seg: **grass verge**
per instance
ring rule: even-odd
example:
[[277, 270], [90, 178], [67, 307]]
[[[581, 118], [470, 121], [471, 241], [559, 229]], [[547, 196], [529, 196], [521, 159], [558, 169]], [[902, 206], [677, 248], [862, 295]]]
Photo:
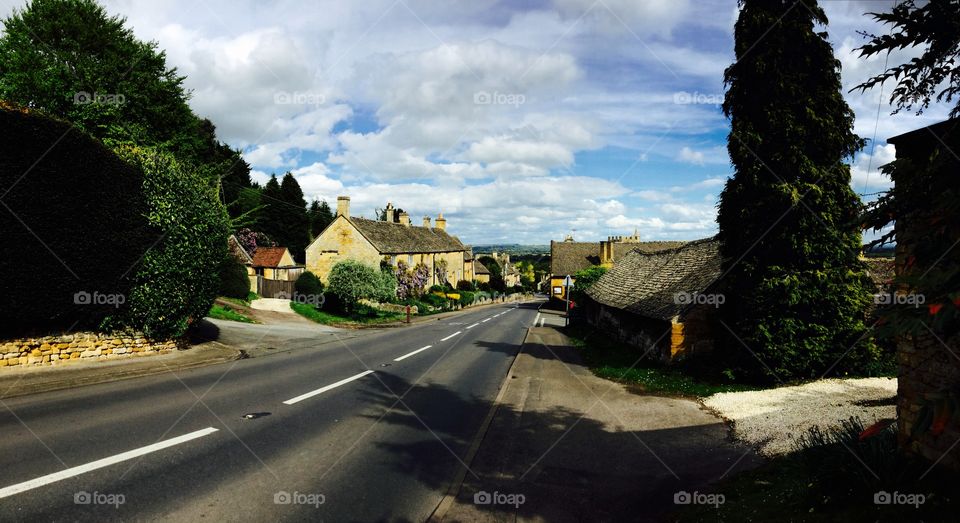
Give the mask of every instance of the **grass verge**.
[[242, 322], [247, 323], [257, 323], [256, 321], [228, 307], [214, 304], [211, 308], [208, 314], [209, 317], [217, 319]]
[[668, 366], [648, 358], [637, 361], [642, 354], [639, 350], [612, 339], [588, 327], [572, 326], [563, 329], [565, 333], [579, 350], [584, 362], [596, 376], [635, 386], [644, 392], [673, 395], [703, 397], [722, 392], [731, 392], [749, 390], [756, 390], [761, 387], [724, 381], [719, 375], [707, 367], [680, 364]]
[[290, 302], [291, 309], [298, 314], [314, 322], [334, 326], [352, 326], [352, 327], [373, 325], [398, 321], [404, 318], [404, 314], [383, 311], [369, 307], [358, 306], [356, 311], [348, 315], [339, 314], [328, 311], [317, 309], [309, 304]]
[[861, 440], [859, 436], [864, 429], [859, 420], [853, 419], [830, 431], [811, 430], [800, 442], [796, 452], [774, 460], [756, 469], [741, 473], [715, 486], [711, 493], [715, 500], [723, 500], [719, 505], [689, 505], [680, 510], [668, 520], [683, 522], [716, 521], [742, 521], [746, 522], [775, 521], [830, 522], [839, 521], [856, 523], [920, 521], [957, 521], [954, 501], [960, 500], [960, 489], [953, 473], [932, 467], [930, 463], [906, 457], [898, 450], [895, 431], [891, 426], [872, 437]]

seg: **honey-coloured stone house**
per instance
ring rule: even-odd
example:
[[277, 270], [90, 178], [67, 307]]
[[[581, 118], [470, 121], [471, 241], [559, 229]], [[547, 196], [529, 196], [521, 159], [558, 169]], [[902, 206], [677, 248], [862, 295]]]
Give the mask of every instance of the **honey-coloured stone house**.
[[373, 220], [350, 216], [350, 197], [338, 196], [336, 217], [306, 249], [306, 270], [313, 272], [322, 282], [327, 283], [331, 269], [339, 261], [354, 260], [379, 269], [382, 262], [396, 266], [401, 260], [411, 268], [421, 262], [430, 268], [431, 278], [426, 285], [449, 283], [454, 286], [459, 280], [474, 276], [472, 267], [465, 267], [465, 259], [470, 257], [465, 246], [457, 238], [446, 231], [446, 221], [441, 212], [431, 227], [430, 217], [424, 217], [421, 226], [411, 224], [409, 215], [403, 211], [399, 215], [399, 222], [394, 221], [396, 209], [388, 202], [384, 220]]

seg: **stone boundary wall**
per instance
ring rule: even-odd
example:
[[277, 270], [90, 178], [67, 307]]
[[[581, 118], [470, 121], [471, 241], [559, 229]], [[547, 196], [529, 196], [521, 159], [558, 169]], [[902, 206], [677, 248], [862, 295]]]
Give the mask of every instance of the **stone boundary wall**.
[[176, 340], [159, 341], [148, 339], [139, 333], [120, 333], [112, 334], [88, 332], [79, 332], [70, 334], [0, 341], [0, 367], [21, 367], [55, 365], [81, 361], [104, 360], [169, 353], [180, 348], [181, 343]]

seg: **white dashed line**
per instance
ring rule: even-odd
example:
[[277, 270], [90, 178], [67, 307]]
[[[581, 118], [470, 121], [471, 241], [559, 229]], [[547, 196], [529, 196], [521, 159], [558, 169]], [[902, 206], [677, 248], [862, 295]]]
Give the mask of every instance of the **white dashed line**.
[[409, 357], [419, 353], [432, 347], [432, 345], [428, 345], [423, 347], [400, 357], [394, 359], [395, 362], [398, 362]]
[[539, 311], [536, 317], [534, 323], [534, 325], [535, 327], [540, 320], [541, 318], [541, 313]]
[[487, 318], [483, 320], [479, 323], [483, 323], [491, 320], [493, 318]]
[[440, 341], [446, 341], [451, 338], [455, 337], [457, 335], [461, 334], [461, 331], [458, 331], [446, 337], [441, 339]]
[[76, 476], [167, 448], [217, 432], [219, 429], [209, 427], [203, 429], [112, 456], [50, 474], [0, 489], [0, 499], [39, 487]]
[[285, 401], [283, 403], [287, 405], [292, 405], [299, 402], [350, 382], [365, 376], [374, 372], [373, 370], [368, 370], [332, 384]]
[[467, 326], [466, 329], [470, 329], [479, 325], [479, 323], [474, 323], [474, 324]]

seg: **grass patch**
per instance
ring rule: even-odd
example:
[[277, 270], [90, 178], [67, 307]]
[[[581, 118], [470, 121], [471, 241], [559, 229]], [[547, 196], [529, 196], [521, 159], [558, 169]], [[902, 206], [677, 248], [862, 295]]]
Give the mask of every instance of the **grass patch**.
[[228, 307], [214, 304], [211, 308], [208, 314], [209, 317], [217, 319], [242, 322], [247, 323], [257, 323], [256, 321]]
[[564, 332], [578, 349], [584, 361], [594, 374], [603, 378], [636, 386], [645, 392], [676, 395], [704, 397], [721, 392], [731, 392], [749, 390], [756, 390], [761, 387], [731, 382], [702, 361], [697, 364], [680, 364], [669, 366], [649, 358], [636, 362], [642, 352], [610, 338], [592, 329], [576, 326], [566, 327]]
[[260, 296], [253, 292], [249, 292], [246, 299], [242, 299], [230, 297], [220, 297], [220, 299], [233, 303], [240, 306], [248, 307], [252, 301], [260, 298]]
[[[859, 420], [851, 419], [838, 428], [828, 431], [812, 430], [799, 442], [797, 452], [774, 460], [756, 469], [741, 473], [718, 485], [712, 492], [723, 495], [724, 501], [719, 507], [691, 505], [680, 510], [669, 520], [685, 522], [712, 521], [780, 521], [784, 520], [817, 522], [840, 521], [858, 523], [882, 521], [956, 521], [956, 508], [952, 503], [960, 499], [960, 489], [952, 472], [932, 468], [929, 462], [909, 458], [899, 452], [893, 427], [889, 427], [875, 436], [859, 441], [859, 434], [864, 429]], [[883, 492], [898, 496], [899, 503], [877, 504], [874, 497]], [[916, 504], [906, 504], [911, 498]]]
[[338, 325], [355, 326], [381, 324], [397, 321], [404, 318], [403, 314], [384, 311], [360, 305], [355, 311], [349, 314], [318, 309], [310, 304], [291, 302], [290, 307], [298, 314], [312, 321], [327, 325]]

